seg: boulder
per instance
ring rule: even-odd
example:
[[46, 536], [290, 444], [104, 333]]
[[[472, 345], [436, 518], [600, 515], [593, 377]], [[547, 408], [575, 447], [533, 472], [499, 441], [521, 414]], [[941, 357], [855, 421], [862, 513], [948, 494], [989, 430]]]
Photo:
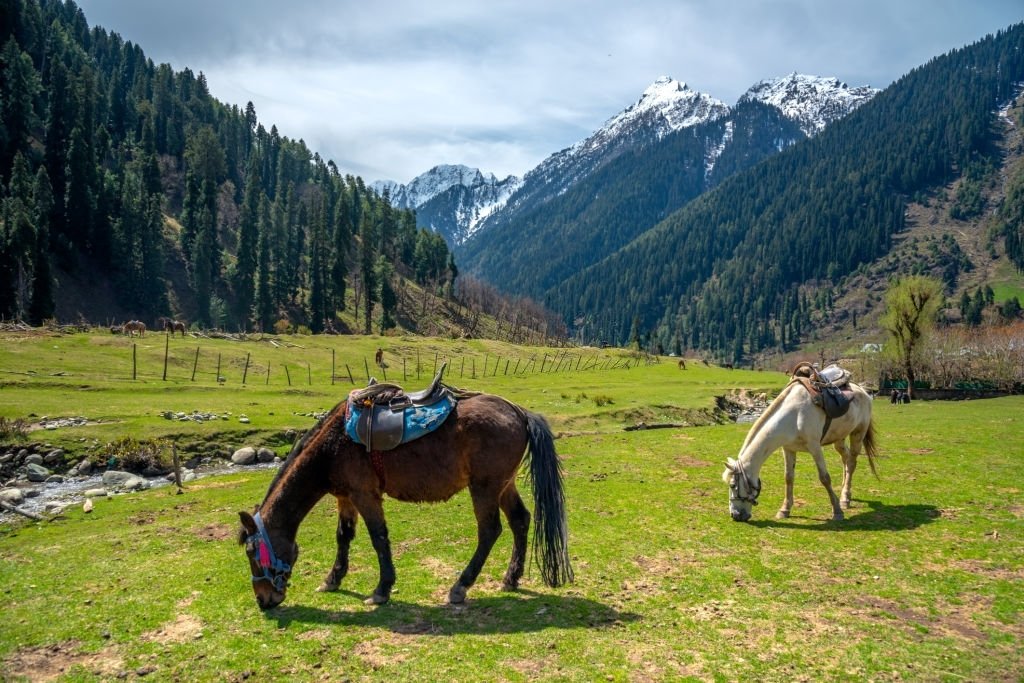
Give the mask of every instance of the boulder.
[[32, 463], [27, 465], [26, 466], [26, 476], [29, 481], [34, 482], [44, 482], [52, 474], [51, 471], [39, 464]]
[[30, 454], [27, 454], [24, 456], [23, 463], [27, 465], [41, 465], [44, 463], [44, 459], [42, 455], [34, 453]]
[[102, 482], [105, 488], [123, 488], [126, 482], [133, 478], [138, 478], [137, 476], [129, 472], [114, 470], [107, 470], [102, 477]]
[[269, 463], [274, 461], [277, 455], [270, 448], [262, 447], [258, 449], [256, 457], [257, 462], [262, 463]]
[[88, 476], [92, 471], [93, 467], [91, 462], [88, 458], [84, 458], [83, 460], [79, 462], [76, 468], [77, 474], [80, 476]]
[[64, 451], [61, 449], [55, 449], [48, 452], [43, 458], [44, 464], [51, 466], [62, 462], [64, 457]]
[[251, 465], [255, 461], [257, 453], [255, 448], [251, 447], [244, 447], [235, 451], [231, 456], [231, 462], [236, 465]]
[[20, 505], [25, 501], [25, 496], [21, 489], [15, 488], [7, 488], [0, 490], [0, 500], [2, 500], [13, 505]]
[[107, 497], [108, 493], [106, 489], [102, 488], [92, 488], [84, 491], [82, 495], [87, 498], [92, 498]]

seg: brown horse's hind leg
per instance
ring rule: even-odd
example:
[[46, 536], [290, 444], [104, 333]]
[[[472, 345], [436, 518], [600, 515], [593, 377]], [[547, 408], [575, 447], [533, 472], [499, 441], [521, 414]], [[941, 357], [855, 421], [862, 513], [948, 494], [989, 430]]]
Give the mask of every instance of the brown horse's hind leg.
[[503, 491], [499, 500], [499, 504], [506, 517], [513, 534], [513, 550], [508, 569], [503, 580], [503, 589], [508, 590], [516, 590], [525, 567], [528, 533], [531, 516], [515, 486], [515, 482], [510, 482], [509, 486]]
[[454, 604], [459, 604], [465, 601], [467, 591], [475, 582], [495, 542], [500, 535], [502, 530], [496, 495], [493, 489], [489, 488], [482, 491], [471, 486], [471, 495], [478, 527], [478, 543], [475, 553], [455, 584], [451, 588], [449, 594], [449, 603]]
[[333, 567], [317, 591], [328, 592], [337, 590], [342, 580], [347, 575], [349, 560], [349, 551], [351, 542], [354, 537], [358, 515], [357, 511], [348, 498], [339, 496], [337, 500], [338, 516], [338, 524], [336, 532], [337, 554]]

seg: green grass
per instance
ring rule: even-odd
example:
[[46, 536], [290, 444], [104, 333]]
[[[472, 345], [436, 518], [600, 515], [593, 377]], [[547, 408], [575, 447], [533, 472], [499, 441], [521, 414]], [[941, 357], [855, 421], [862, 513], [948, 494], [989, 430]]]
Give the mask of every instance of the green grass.
[[[488, 378], [462, 384], [495, 391], [549, 417], [563, 435], [555, 442], [564, 460], [575, 584], [557, 590], [544, 587], [534, 567], [517, 594], [499, 590], [511, 547], [510, 533], [501, 536], [465, 607], [446, 606], [447, 590], [472, 553], [476, 531], [467, 494], [434, 506], [385, 502], [399, 580], [391, 603], [378, 609], [362, 604], [377, 581], [376, 560], [362, 526], [352, 547], [352, 570], [337, 594], [314, 592], [332, 562], [335, 513], [330, 499], [318, 504], [299, 531], [301, 553], [286, 603], [264, 614], [255, 605], [243, 553], [236, 544], [237, 512], [261, 500], [273, 473], [252, 471], [194, 482], [180, 496], [166, 488], [99, 501], [91, 514], [74, 508], [50, 523], [9, 522], [0, 527], [0, 584], [5, 604], [0, 639], [0, 675], [6, 679], [104, 680], [146, 674], [146, 680], [387, 680], [391, 681], [662, 680], [1021, 680], [1024, 627], [1024, 498], [1021, 487], [1024, 398], [876, 406], [881, 480], [858, 469], [852, 509], [843, 523], [829, 522], [830, 508], [807, 454], [798, 455], [795, 507], [790, 520], [772, 519], [783, 493], [782, 458], [774, 454], [763, 471], [764, 492], [751, 524], [732, 523], [721, 473], [726, 456], [734, 456], [749, 426], [732, 424], [623, 432], [639, 414], [648, 422], [713, 411], [713, 397], [737, 388], [778, 391], [784, 375], [693, 367], [684, 372], [669, 362], [637, 368]], [[109, 403], [112, 418], [131, 407], [123, 426], [157, 434], [159, 399], [197, 401], [211, 395], [282, 427], [300, 421], [288, 411], [318, 409], [332, 394], [328, 385], [297, 396], [276, 388], [174, 385], [178, 394], [162, 389], [162, 380], [78, 380], [99, 388], [77, 394], [33, 385], [40, 377], [0, 388], [4, 416], [22, 416], [44, 399], [80, 414]], [[378, 339], [340, 338], [354, 358], [377, 347]], [[415, 340], [410, 347], [451, 349], [467, 343]], [[837, 455], [828, 453], [833, 479], [841, 475]], [[498, 349], [474, 341], [479, 356]], [[597, 406], [594, 396], [609, 396], [613, 403]], [[182, 432], [206, 427], [183, 423]], [[230, 438], [234, 422], [220, 427]]]

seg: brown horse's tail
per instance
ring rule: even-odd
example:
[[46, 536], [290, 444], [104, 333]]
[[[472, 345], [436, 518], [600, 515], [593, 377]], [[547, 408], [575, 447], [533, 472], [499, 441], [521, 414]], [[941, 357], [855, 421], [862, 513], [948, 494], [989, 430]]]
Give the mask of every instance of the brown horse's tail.
[[523, 410], [527, 421], [529, 452], [529, 476], [534, 498], [534, 531], [533, 554], [546, 584], [553, 588], [574, 580], [567, 546], [568, 542], [564, 491], [561, 464], [555, 448], [553, 435], [547, 422], [543, 416]]
[[874, 426], [872, 418], [869, 424], [863, 440], [863, 446], [868, 458], [869, 466], [876, 479], [879, 479], [875, 464], [875, 458], [878, 454], [875, 438]]

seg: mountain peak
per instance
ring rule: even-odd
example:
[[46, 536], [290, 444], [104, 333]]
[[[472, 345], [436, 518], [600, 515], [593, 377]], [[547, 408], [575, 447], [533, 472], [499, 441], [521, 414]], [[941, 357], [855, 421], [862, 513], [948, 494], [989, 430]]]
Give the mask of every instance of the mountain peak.
[[874, 96], [880, 90], [867, 86], [852, 87], [835, 77], [821, 77], [794, 72], [785, 76], [763, 80], [754, 84], [738, 101], [758, 101], [777, 107], [788, 118], [797, 121], [804, 133], [811, 137], [832, 122], [843, 117]]

